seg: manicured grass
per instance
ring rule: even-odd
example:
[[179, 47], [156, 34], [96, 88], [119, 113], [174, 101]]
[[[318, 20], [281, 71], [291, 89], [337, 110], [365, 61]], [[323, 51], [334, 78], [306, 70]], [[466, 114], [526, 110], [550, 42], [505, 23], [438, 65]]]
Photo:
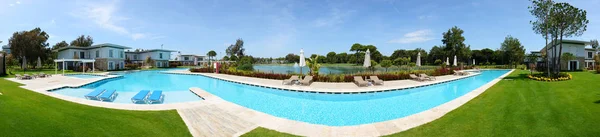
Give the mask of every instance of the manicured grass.
[[241, 136], [244, 137], [298, 137], [298, 136], [290, 134], [284, 133], [282, 133], [272, 130], [261, 127], [259, 127]]
[[[457, 136], [461, 137], [466, 136], [596, 136], [600, 135], [598, 123], [600, 123], [600, 88], [597, 83], [600, 82], [600, 74], [596, 74], [588, 72], [570, 72], [573, 76], [573, 80], [556, 82], [543, 82], [526, 79], [528, 71], [524, 71], [516, 70], [516, 71], [477, 97], [460, 107], [452, 111], [441, 118], [424, 125], [414, 128], [404, 132], [397, 133], [389, 136]], [[247, 134], [255, 134], [254, 131]]]
[[[34, 73], [40, 73], [42, 72], [46, 74], [55, 74], [55, 69], [28, 69], [24, 71], [21, 69], [11, 69], [10, 72], [6, 72], [9, 73], [8, 77], [14, 77], [16, 73], [17, 74], [23, 75], [24, 74], [28, 74], [30, 75]], [[75, 72], [71, 70], [65, 70], [65, 74], [74, 73], [83, 73], [81, 72]], [[62, 74], [62, 72], [61, 70], [57, 70], [58, 74]], [[95, 71], [95, 73], [100, 73], [104, 71], [102, 71]]]
[[88, 106], [65, 101], [20, 88], [19, 84], [0, 78], [0, 94], [0, 136], [179, 136], [191, 136], [186, 126], [175, 110], [167, 111], [130, 111], [110, 109]]

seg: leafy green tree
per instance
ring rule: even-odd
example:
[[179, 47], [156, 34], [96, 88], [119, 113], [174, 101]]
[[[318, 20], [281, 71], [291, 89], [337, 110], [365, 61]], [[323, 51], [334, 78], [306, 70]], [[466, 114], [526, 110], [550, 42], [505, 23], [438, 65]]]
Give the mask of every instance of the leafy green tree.
[[211, 59], [213, 59], [213, 57], [214, 57], [218, 54], [213, 50], [212, 50], [208, 52], [207, 55], [209, 58], [209, 64], [211, 64]]
[[337, 60], [338, 59], [337, 63], [347, 63], [349, 59], [348, 58], [348, 54], [344, 52], [340, 53], [339, 52], [336, 56]]
[[44, 31], [43, 32], [40, 28], [36, 28], [29, 31], [15, 32], [9, 40], [10, 50], [11, 48], [11, 53], [15, 59], [20, 60], [24, 57], [26, 58], [27, 62], [25, 62], [31, 66], [35, 66], [35, 62], [36, 62], [38, 57], [42, 59], [42, 60], [46, 60], [48, 56], [48, 49], [49, 43], [45, 43], [49, 39], [49, 35]]
[[448, 57], [449, 57], [444, 50], [444, 46], [433, 46], [429, 53], [428, 58], [430, 61], [441, 60], [445, 60], [447, 56]]
[[69, 46], [69, 45], [66, 41], [62, 41], [58, 43], [56, 43], [56, 44], [52, 46], [52, 50], [55, 50], [60, 48]]
[[149, 56], [145, 59], [146, 66], [152, 66], [153, 68], [154, 64], [155, 64], [153, 59]]
[[[533, 6], [529, 6], [530, 12], [536, 19], [535, 21], [531, 21], [529, 22], [533, 25], [533, 29], [536, 34], [542, 34], [545, 40], [545, 46], [548, 45], [549, 33], [549, 25], [550, 11], [555, 3], [550, 0], [531, 0]], [[549, 77], [550, 74], [549, 59], [547, 53], [545, 57], [546, 59], [546, 70]]]
[[440, 65], [444, 62], [442, 60], [438, 59], [434, 61], [434, 65]]
[[358, 64], [359, 64], [358, 57], [359, 53], [358, 55], [358, 52], [361, 52], [363, 48], [363, 45], [359, 44], [360, 43], [356, 43], [352, 45], [350, 51], [354, 51], [357, 59], [355, 63]]
[[598, 40], [595, 39], [590, 41], [590, 45], [591, 45], [595, 52], [594, 51], [594, 55], [597, 54], [598, 50], [597, 52], [599, 45]]
[[381, 67], [385, 68], [386, 73], [387, 72], [389, 67], [391, 67], [393, 64], [391, 60], [382, 60], [380, 64]]
[[370, 70], [374, 73], [375, 71], [375, 69], [378, 64], [376, 61], [372, 60], [370, 60], [371, 64], [369, 67], [366, 68]]
[[506, 37], [503, 43], [501, 43], [501, 49], [504, 53], [504, 55], [508, 61], [510, 65], [515, 65], [515, 66], [522, 61], [523, 61], [525, 53], [525, 51], [524, 47], [517, 38], [515, 38], [509, 35], [509, 36]]
[[334, 52], [329, 52], [326, 56], [327, 62], [333, 64], [333, 63], [337, 63], [337, 60], [336, 55], [338, 55]]
[[93, 38], [90, 36], [89, 35], [86, 37], [83, 35], [81, 35], [70, 43], [71, 46], [84, 47], [88, 47], [92, 46], [93, 42]]
[[229, 61], [230, 60], [228, 56], [224, 56], [223, 59], [225, 61]]
[[291, 53], [287, 55], [286, 55], [285, 59], [288, 63], [299, 62], [300, 58], [300, 57], [301, 56], [297, 55]]
[[442, 41], [445, 46], [444, 45], [444, 50], [446, 54], [447, 57], [452, 56], [457, 56], [458, 60], [465, 60], [469, 58], [470, 56], [470, 46], [468, 46], [464, 43], [465, 39], [463, 35], [464, 31], [456, 26], [454, 26], [454, 27], [443, 33], [443, 36]]
[[245, 49], [243, 44], [244, 44], [243, 40], [240, 38], [238, 39], [237, 39], [235, 44], [231, 44], [226, 50], [226, 54], [231, 57], [235, 56], [239, 57], [243, 57], [245, 54]]
[[[555, 40], [555, 41], [559, 41], [558, 61], [555, 65], [555, 76], [557, 76], [560, 71], [561, 58], [563, 46], [563, 38], [568, 38], [574, 36], [580, 36], [586, 31], [588, 22], [590, 21], [586, 19], [587, 13], [586, 11], [575, 7], [567, 3], [555, 3], [552, 7], [550, 11], [549, 23], [550, 23], [549, 27], [549, 31], [552, 36]], [[556, 44], [553, 44], [555, 48], [556, 50]]]

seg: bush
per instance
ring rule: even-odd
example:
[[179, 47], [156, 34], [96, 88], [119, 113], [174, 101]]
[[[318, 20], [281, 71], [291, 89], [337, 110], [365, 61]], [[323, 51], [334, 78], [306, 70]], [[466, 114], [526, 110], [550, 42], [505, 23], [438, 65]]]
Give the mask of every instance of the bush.
[[237, 70], [249, 71], [253, 71], [254, 69], [252, 64], [241, 64], [243, 65], [239, 65], [237, 68]]
[[214, 73], [214, 69], [205, 67], [206, 68], [190, 68], [189, 70], [190, 72], [205, 73]]
[[125, 63], [124, 68], [130, 70], [139, 69], [139, 66], [136, 64], [132, 63], [130, 64], [126, 64]]

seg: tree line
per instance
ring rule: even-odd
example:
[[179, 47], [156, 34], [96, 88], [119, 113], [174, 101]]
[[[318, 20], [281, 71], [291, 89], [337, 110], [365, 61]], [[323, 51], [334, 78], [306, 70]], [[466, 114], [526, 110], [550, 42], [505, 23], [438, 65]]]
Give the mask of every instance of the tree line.
[[[18, 65], [23, 63], [23, 59], [25, 59], [27, 66], [35, 67], [39, 57], [44, 65], [52, 66], [54, 62], [53, 60], [57, 58], [57, 53], [52, 51], [60, 48], [69, 46], [90, 47], [93, 43], [93, 38], [90, 36], [85, 37], [83, 34], [71, 42], [70, 44], [65, 41], [58, 42], [51, 47], [47, 40], [51, 37], [44, 31], [39, 27], [31, 30], [14, 32], [12, 36], [8, 39], [8, 45], [11, 51], [11, 54], [7, 56], [7, 66], [13, 66]], [[19, 66], [23, 67], [22, 65]]]
[[[416, 62], [418, 54], [421, 53], [421, 61], [422, 65], [439, 65], [445, 62], [447, 57], [451, 63], [455, 55], [457, 56], [459, 62], [466, 64], [473, 64], [472, 59], [476, 60], [477, 65], [516, 65], [522, 63], [525, 57], [525, 49], [518, 39], [508, 35], [503, 42], [499, 44], [499, 48], [493, 50], [489, 48], [485, 48], [480, 50], [471, 50], [470, 46], [464, 43], [465, 39], [463, 30], [455, 26], [442, 34], [442, 45], [433, 46], [429, 51], [421, 48], [417, 48], [412, 50], [402, 49], [395, 50], [390, 56], [382, 55], [376, 46], [372, 45], [365, 45], [358, 43], [351, 45], [349, 53], [345, 52], [336, 53], [336, 52], [329, 52], [325, 55], [321, 55], [313, 54], [307, 57], [313, 58], [319, 56], [317, 61], [320, 63], [339, 63], [362, 64], [367, 50], [371, 52], [371, 59], [377, 63], [381, 63], [385, 60], [389, 60], [384, 64], [390, 62], [393, 64], [408, 64], [411, 62]], [[289, 53], [284, 57], [274, 58], [257, 58], [263, 62], [268, 63], [274, 62], [291, 63], [299, 62], [299, 55], [293, 53]]]

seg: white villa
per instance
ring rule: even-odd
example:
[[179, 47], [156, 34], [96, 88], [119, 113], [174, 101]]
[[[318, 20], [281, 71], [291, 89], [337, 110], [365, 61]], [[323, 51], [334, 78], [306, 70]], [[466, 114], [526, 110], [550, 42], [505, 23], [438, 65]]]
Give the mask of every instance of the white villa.
[[131, 49], [130, 47], [108, 43], [104, 43], [87, 47], [81, 47], [71, 46], [60, 48], [53, 51], [58, 52], [58, 58], [59, 59], [55, 60], [58, 69], [63, 69], [63, 65], [66, 69], [87, 70], [91, 69], [108, 70], [115, 70], [124, 69], [126, 57], [131, 57], [130, 60], [134, 63], [145, 60], [148, 57], [152, 58], [155, 62], [154, 66], [161, 67], [168, 67], [168, 61], [170, 58], [170, 53], [175, 51], [159, 49], [148, 50], [137, 52], [125, 52], [126, 49]]
[[145, 59], [149, 58], [155, 61], [154, 62], [153, 66], [160, 67], [169, 67], [169, 60], [171, 57], [171, 52], [177, 52], [172, 50], [158, 49], [149, 49], [151, 50], [133, 51], [126, 51], [125, 54], [126, 59], [130, 60], [132, 62], [130, 63], [141, 64], [145, 64]]
[[[176, 61], [181, 62], [181, 65], [188, 66], [196, 66], [200, 64], [202, 62], [206, 62], [208, 61], [208, 57], [206, 56], [196, 55], [188, 54], [186, 55], [180, 55], [178, 56]], [[195, 63], [197, 64], [194, 64]]]
[[[572, 40], [563, 40], [563, 44], [562, 53], [570, 53], [577, 57], [576, 58], [575, 60], [571, 60], [566, 62], [562, 61], [561, 65], [561, 69], [564, 70], [568, 70], [572, 71], [577, 70], [582, 70], [588, 68], [593, 68], [595, 65], [593, 58], [595, 50], [590, 48], [586, 48], [586, 46], [590, 45], [590, 42], [586, 41]], [[549, 53], [550, 62], [552, 63], [552, 59], [555, 58], [553, 52], [559, 53], [559, 47], [561, 46], [556, 46], [557, 48], [555, 52], [551, 45], [554, 42], [551, 42], [543, 48], [540, 52], [541, 53]], [[559, 45], [558, 41], [556, 44]]]

